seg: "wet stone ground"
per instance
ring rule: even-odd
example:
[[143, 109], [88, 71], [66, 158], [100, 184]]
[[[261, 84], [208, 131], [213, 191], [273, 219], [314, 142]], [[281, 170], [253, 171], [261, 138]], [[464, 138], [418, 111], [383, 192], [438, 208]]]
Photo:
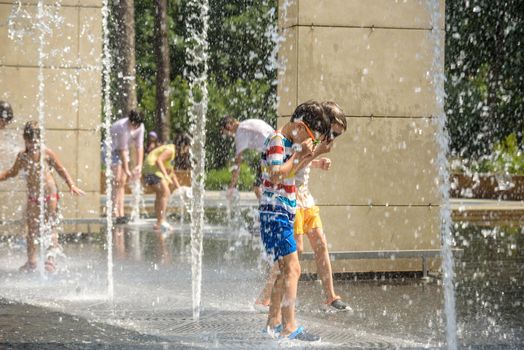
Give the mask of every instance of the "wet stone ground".
[[[0, 349], [194, 349], [207, 348], [230, 349], [313, 348], [354, 348], [377, 349], [402, 348], [446, 348], [442, 290], [438, 278], [425, 282], [415, 278], [378, 278], [374, 280], [351, 279], [336, 282], [335, 290], [354, 308], [353, 312], [332, 312], [323, 303], [322, 288], [318, 281], [300, 281], [297, 319], [307, 329], [322, 336], [322, 342], [310, 344], [297, 341], [277, 341], [262, 333], [267, 311], [254, 308], [254, 301], [264, 281], [264, 265], [259, 258], [258, 239], [247, 233], [231, 235], [224, 229], [209, 226], [204, 245], [202, 293], [202, 310], [199, 321], [192, 320], [191, 272], [188, 231], [178, 230], [167, 237], [155, 232], [146, 224], [121, 227], [114, 232], [114, 299], [112, 303], [107, 300], [107, 257], [104, 234], [69, 236], [62, 242], [66, 256], [59, 259], [60, 271], [56, 274], [42, 277], [39, 272], [29, 274], [17, 272], [17, 268], [24, 263], [25, 242], [19, 236], [3, 237], [0, 241]], [[462, 348], [481, 349], [524, 349], [523, 313], [523, 258], [521, 250], [522, 230], [477, 228], [469, 226], [457, 232], [457, 246], [465, 248], [464, 254], [456, 264], [458, 337]]]

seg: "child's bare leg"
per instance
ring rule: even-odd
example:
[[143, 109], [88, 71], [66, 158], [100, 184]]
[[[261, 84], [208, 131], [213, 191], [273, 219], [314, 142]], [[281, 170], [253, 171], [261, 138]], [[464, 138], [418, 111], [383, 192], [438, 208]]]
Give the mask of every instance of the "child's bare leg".
[[46, 205], [46, 219], [45, 221], [46, 225], [49, 225], [50, 232], [51, 244], [47, 249], [46, 259], [45, 264], [45, 269], [49, 272], [54, 272], [56, 269], [56, 255], [60, 247], [58, 239], [58, 234], [56, 230], [57, 210], [58, 200], [53, 193], [50, 198]]
[[122, 175], [119, 181], [118, 192], [118, 199], [117, 203], [118, 207], [117, 208], [118, 212], [118, 216], [122, 217], [125, 216], [124, 206], [125, 194], [125, 189], [127, 181], [127, 176], [122, 170]]
[[165, 181], [161, 181], [161, 182], [153, 187], [155, 191], [156, 196], [155, 201], [155, 212], [157, 220], [155, 227], [159, 228], [162, 223], [165, 222], [165, 219], [167, 207], [167, 203], [169, 199], [170, 193], [169, 187]]
[[297, 253], [295, 252], [282, 257], [283, 267], [283, 283], [283, 294], [281, 307], [283, 330], [281, 334], [283, 336], [287, 336], [296, 330], [295, 307], [298, 283], [301, 271]]
[[315, 228], [307, 233], [314, 254], [318, 273], [320, 277], [328, 299], [328, 304], [339, 297], [334, 292], [332, 269], [329, 255], [327, 241], [322, 229], [323, 228]]
[[119, 164], [112, 167], [114, 177], [112, 198], [113, 202], [113, 212], [114, 216], [119, 217], [124, 216], [124, 202], [125, 192], [126, 174], [124, 173], [122, 165]]
[[51, 239], [52, 247], [59, 248], [58, 234], [56, 228], [57, 221], [58, 217], [58, 200], [55, 198], [51, 198], [47, 204], [47, 214], [46, 221], [47, 225], [50, 225]]
[[256, 301], [256, 304], [264, 305], [266, 306], [270, 305], [270, 301], [273, 288], [278, 275], [280, 272], [279, 266], [276, 262], [270, 269], [268, 273], [264, 287]]
[[38, 235], [39, 229], [38, 221], [39, 217], [39, 209], [38, 204], [27, 202], [27, 234], [26, 238], [27, 252], [27, 263], [21, 268], [30, 269], [35, 269], [37, 265], [37, 249], [35, 240]]
[[294, 236], [296, 243], [297, 250], [297, 254], [302, 254], [303, 250], [303, 234], [294, 234]]
[[257, 199], [259, 202], [261, 197], [262, 191], [262, 190], [261, 186], [253, 186], [253, 188], [252, 188], [254, 193], [255, 193]]
[[267, 326], [273, 329], [278, 325], [282, 323], [281, 304], [284, 292], [284, 274], [283, 272], [284, 266], [280, 259], [277, 264], [276, 262], [272, 267], [271, 271], [276, 268], [277, 272], [276, 272], [273, 286], [269, 289], [271, 294], [270, 299], [270, 306], [269, 310]]

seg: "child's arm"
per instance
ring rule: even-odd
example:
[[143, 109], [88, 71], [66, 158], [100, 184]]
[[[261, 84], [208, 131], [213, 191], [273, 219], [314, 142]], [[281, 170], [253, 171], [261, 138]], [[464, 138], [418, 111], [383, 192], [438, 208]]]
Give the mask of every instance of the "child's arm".
[[281, 138], [275, 136], [270, 143], [267, 155], [269, 163], [269, 167], [270, 181], [274, 183], [278, 183], [282, 182], [282, 179], [292, 173], [294, 173], [308, 164], [312, 159], [312, 148], [313, 147], [311, 138], [301, 143], [300, 151], [294, 153], [285, 163], [283, 163], [284, 153], [284, 146]]
[[173, 151], [166, 149], [160, 155], [157, 159], [155, 163], [156, 165], [164, 176], [164, 177], [168, 182], [170, 185], [172, 182], [171, 178], [169, 175], [167, 170], [164, 165], [165, 161], [169, 159], [173, 156]]
[[66, 169], [65, 169], [56, 155], [50, 149], [46, 149], [46, 155], [49, 159], [49, 163], [55, 168], [57, 172], [64, 180], [70, 189], [71, 193], [79, 195], [85, 195], [85, 192], [76, 186], [75, 186], [73, 181]]
[[129, 169], [129, 152], [126, 150], [121, 150], [123, 149], [119, 150], [118, 149], [120, 159], [121, 159], [124, 172], [129, 178], [132, 175]]
[[236, 188], [238, 181], [240, 173], [240, 169], [242, 161], [243, 156], [243, 152], [240, 152], [235, 158], [235, 165], [233, 170], [230, 184], [228, 188], [230, 193], [234, 188]]
[[329, 170], [331, 166], [331, 161], [329, 158], [321, 157], [323, 158], [316, 159], [311, 161], [311, 167], [313, 168], [317, 168], [323, 170]]
[[314, 149], [312, 158], [311, 159], [310, 164], [312, 168], [318, 168], [324, 170], [329, 170], [331, 163], [330, 159], [324, 157], [317, 159], [316, 158], [321, 155], [330, 152], [333, 144], [333, 140], [328, 141], [326, 140], [322, 142]]
[[21, 155], [19, 154], [16, 159], [14, 164], [9, 170], [1, 171], [0, 172], [0, 181], [3, 181], [9, 178], [14, 177], [17, 175], [22, 168], [22, 164]]
[[175, 171], [173, 171], [171, 175], [172, 184], [173, 185], [169, 187], [172, 187], [171, 190], [175, 190], [179, 188], [180, 188], [180, 184], [177, 177], [175, 173]]
[[137, 163], [131, 174], [134, 179], [140, 179], [143, 163], [144, 154], [144, 150], [143, 146], [141, 147], [137, 147], [136, 151], [137, 157]]

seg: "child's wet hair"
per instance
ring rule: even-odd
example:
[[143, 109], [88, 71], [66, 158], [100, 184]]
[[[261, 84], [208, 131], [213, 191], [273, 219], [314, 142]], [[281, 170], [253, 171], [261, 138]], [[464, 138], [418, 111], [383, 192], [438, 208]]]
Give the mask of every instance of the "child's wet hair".
[[40, 139], [40, 130], [39, 123], [36, 121], [29, 121], [24, 125], [23, 136], [24, 140], [26, 140], [32, 142], [38, 142]]
[[173, 143], [177, 148], [178, 149], [182, 148], [184, 146], [190, 146], [192, 141], [192, 138], [190, 134], [185, 132], [181, 133], [178, 133], [175, 137], [173, 141]]
[[4, 101], [0, 101], [0, 119], [1, 119], [7, 123], [9, 123], [13, 118], [14, 117], [12, 108], [10, 104], [8, 102]]
[[332, 123], [340, 124], [345, 132], [347, 129], [347, 123], [344, 112], [343, 111], [339, 105], [333, 101], [325, 101], [321, 103], [321, 104], [325, 114], [327, 115], [331, 122]]
[[185, 146], [191, 146], [192, 138], [190, 134], [185, 132], [180, 132], [182, 133], [177, 133], [173, 141], [176, 149], [175, 168], [181, 170], [186, 170], [191, 169], [191, 160], [190, 153], [185, 151]]
[[313, 100], [309, 100], [299, 105], [295, 110], [291, 118], [291, 121], [301, 121], [305, 123], [309, 128], [318, 132], [323, 135], [327, 135], [331, 129], [331, 123], [322, 106], [319, 102]]
[[222, 130], [229, 124], [237, 120], [231, 116], [227, 115], [223, 117], [222, 117], [219, 122], [219, 129]]
[[128, 116], [129, 120], [131, 123], [139, 126], [140, 125], [144, 122], [144, 115], [142, 111], [135, 109], [134, 109], [130, 111]]

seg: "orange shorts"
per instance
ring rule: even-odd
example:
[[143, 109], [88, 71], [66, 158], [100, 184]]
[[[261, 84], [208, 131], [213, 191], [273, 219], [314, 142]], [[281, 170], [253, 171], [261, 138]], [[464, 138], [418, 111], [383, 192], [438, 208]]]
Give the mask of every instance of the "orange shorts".
[[309, 232], [313, 229], [318, 228], [322, 228], [322, 224], [319, 213], [319, 206], [314, 206], [310, 208], [297, 208], [294, 223], [294, 234], [304, 234]]

